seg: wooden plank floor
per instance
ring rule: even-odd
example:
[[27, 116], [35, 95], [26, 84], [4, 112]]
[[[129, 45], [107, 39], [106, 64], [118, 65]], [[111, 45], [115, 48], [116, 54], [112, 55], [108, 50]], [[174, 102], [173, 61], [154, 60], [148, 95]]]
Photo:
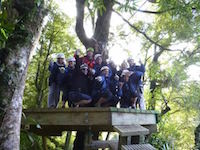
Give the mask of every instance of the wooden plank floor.
[[[22, 110], [26, 117], [22, 117], [22, 128], [26, 128], [30, 131], [34, 132], [37, 134], [43, 134], [50, 133], [51, 135], [55, 134], [59, 134], [63, 131], [69, 131], [86, 130], [91, 129], [89, 130], [106, 131], [114, 131], [112, 126], [119, 125], [128, 125], [137, 124], [147, 126], [151, 128], [155, 128], [156, 126], [158, 113], [154, 111], [143, 111], [131, 109], [115, 108], [110, 107], [106, 108], [101, 108], [92, 107], [88, 108], [82, 108], [50, 109], [28, 109]], [[40, 128], [38, 128], [38, 124]]]
[[150, 110], [139, 110], [127, 108], [123, 108], [109, 107], [102, 107], [104, 108], [100, 107], [76, 107], [74, 108], [55, 108], [57, 109], [51, 108], [43, 108], [27, 109], [23, 109], [23, 112], [26, 113], [31, 113], [36, 112], [34, 113], [50, 112], [78, 112], [76, 113], [83, 112], [117, 112], [132, 113], [153, 114], [159, 114], [159, 112]]

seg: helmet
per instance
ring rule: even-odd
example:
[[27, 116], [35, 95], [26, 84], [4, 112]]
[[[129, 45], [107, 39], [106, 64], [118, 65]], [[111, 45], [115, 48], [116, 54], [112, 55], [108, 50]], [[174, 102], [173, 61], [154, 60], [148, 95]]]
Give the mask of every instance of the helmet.
[[130, 75], [130, 74], [129, 70], [123, 70], [121, 76], [128, 75], [126, 74]]
[[102, 56], [101, 54], [97, 54], [94, 56], [94, 60], [95, 60], [99, 57], [103, 57]]
[[72, 61], [70, 62], [75, 62], [77, 60], [73, 57], [69, 57], [68, 60], [68, 62]]
[[84, 63], [84, 65], [83, 63], [80, 67], [80, 69], [88, 69], [88, 65]]
[[64, 59], [65, 59], [65, 55], [62, 53], [58, 53], [57, 55], [57, 59], [61, 58]]
[[109, 70], [109, 67], [107, 66], [103, 66], [101, 69], [101, 71], [108, 70]]
[[127, 60], [128, 62], [133, 61], [134, 63], [134, 59], [131, 57], [130, 56]]
[[90, 51], [94, 52], [94, 49], [92, 47], [88, 47], [90, 48], [87, 48], [87, 52]]

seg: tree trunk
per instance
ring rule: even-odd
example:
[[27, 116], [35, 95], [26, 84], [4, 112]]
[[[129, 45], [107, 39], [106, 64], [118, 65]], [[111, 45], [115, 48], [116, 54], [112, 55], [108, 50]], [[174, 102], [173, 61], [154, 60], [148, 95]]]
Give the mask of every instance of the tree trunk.
[[102, 53], [103, 54], [103, 58], [106, 59], [108, 58], [108, 52], [106, 48], [107, 47], [109, 32], [110, 26], [111, 14], [112, 16], [113, 1], [111, 0], [104, 0], [104, 5], [106, 9], [101, 15], [100, 11], [98, 11], [98, 18], [97, 18], [95, 31], [93, 37], [94, 39], [98, 41], [99, 45], [98, 53]]
[[92, 47], [95, 49], [95, 53], [102, 53], [104, 57], [104, 58], [108, 57], [108, 53], [106, 50], [106, 45], [107, 47], [109, 33], [111, 16], [112, 15], [113, 1], [111, 0], [104, 0], [104, 5], [106, 9], [102, 12], [102, 15], [99, 10], [98, 12], [98, 16], [97, 17], [95, 29], [92, 38], [88, 38], [86, 35], [86, 33], [84, 27], [84, 16], [85, 0], [76, 0], [77, 13], [76, 22], [76, 32], [78, 37], [82, 43], [86, 48]]
[[195, 149], [200, 149], [200, 124], [196, 127], [195, 132]]
[[31, 52], [37, 44], [39, 38], [42, 25], [43, 21], [46, 11], [44, 8], [44, 0], [39, 4], [32, 0], [26, 1], [28, 0], [12, 0], [12, 9], [16, 9], [19, 15], [20, 21], [16, 25], [15, 30], [12, 35], [8, 40], [4, 49], [0, 49], [0, 66], [1, 70], [0, 75], [0, 92], [1, 106], [3, 109], [3, 120], [1, 124], [0, 133], [0, 150], [19, 150], [20, 136], [21, 117], [22, 111], [22, 101], [25, 84], [25, 80]]
[[[150, 86], [151, 98], [150, 102], [149, 107], [148, 109], [152, 110], [156, 110], [155, 109], [156, 104], [155, 93], [154, 93], [157, 87], [157, 81], [156, 79], [152, 79], [150, 76]], [[162, 49], [157, 52], [156, 49], [156, 45], [155, 47], [155, 51], [153, 59], [151, 63], [151, 64], [155, 65], [159, 63], [158, 60], [161, 55], [164, 51], [163, 49]]]

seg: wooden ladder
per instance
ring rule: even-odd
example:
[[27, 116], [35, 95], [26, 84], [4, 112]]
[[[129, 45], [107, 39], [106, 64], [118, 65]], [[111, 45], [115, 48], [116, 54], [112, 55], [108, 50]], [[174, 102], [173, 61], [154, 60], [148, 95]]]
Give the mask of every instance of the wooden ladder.
[[[137, 124], [132, 124], [134, 125], [126, 125], [114, 126], [114, 130], [119, 133], [119, 137], [118, 150], [121, 150], [123, 145], [123, 149], [126, 150], [135, 150], [137, 148], [142, 149], [142, 147], [148, 148], [147, 147], [149, 146], [154, 147], [149, 144], [140, 144], [140, 136], [144, 136], [150, 134], [149, 129], [146, 128], [142, 126]], [[151, 150], [150, 147], [149, 149], [145, 149], [147, 150]], [[141, 142], [144, 143], [144, 141]], [[130, 145], [133, 144], [135, 145]]]
[[92, 141], [92, 142], [89, 146], [88, 144], [88, 149], [92, 150], [95, 149], [95, 150], [101, 148], [102, 149], [109, 148], [111, 150], [117, 150], [118, 144], [118, 140], [110, 140], [102, 141], [98, 140], [96, 141]]
[[137, 124], [132, 124], [134, 125], [127, 125], [113, 126], [114, 131], [118, 132], [119, 134], [119, 141], [117, 140], [96, 141], [92, 141], [87, 147], [87, 149], [94, 149], [103, 148], [108, 148], [111, 150], [155, 150], [155, 148], [149, 144], [141, 144], [140, 140], [140, 136], [144, 136], [150, 134], [149, 129]]
[[136, 144], [132, 145], [122, 145], [122, 148], [120, 149], [125, 150], [156, 150], [152, 145], [148, 144]]

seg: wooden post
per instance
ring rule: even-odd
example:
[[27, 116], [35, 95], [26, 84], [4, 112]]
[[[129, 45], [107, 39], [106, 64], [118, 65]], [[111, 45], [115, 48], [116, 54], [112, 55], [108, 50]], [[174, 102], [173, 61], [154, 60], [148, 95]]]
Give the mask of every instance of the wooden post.
[[119, 135], [119, 141], [118, 146], [118, 150], [121, 150], [121, 146], [123, 145], [127, 145], [127, 137], [124, 137]]
[[42, 136], [42, 141], [43, 145], [41, 146], [43, 146], [43, 150], [48, 150], [47, 143], [47, 138], [44, 136]]
[[91, 127], [89, 127], [88, 132], [87, 130], [85, 134], [84, 145], [84, 150], [89, 150], [89, 146], [92, 142], [92, 134]]
[[144, 144], [145, 142], [145, 140], [146, 136], [144, 135], [140, 135], [140, 144]]
[[66, 135], [65, 146], [64, 145], [64, 150], [69, 150], [70, 141], [71, 137], [72, 131], [68, 131]]
[[131, 136], [128, 136], [127, 139], [127, 145], [131, 145]]

